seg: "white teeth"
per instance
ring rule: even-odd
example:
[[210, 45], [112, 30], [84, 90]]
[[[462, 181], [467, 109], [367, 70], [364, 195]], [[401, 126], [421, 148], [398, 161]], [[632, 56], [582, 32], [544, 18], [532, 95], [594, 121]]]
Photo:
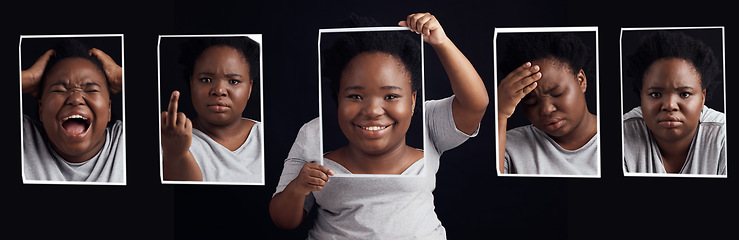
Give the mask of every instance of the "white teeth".
[[76, 115], [71, 115], [67, 117], [64, 118], [63, 121], [66, 121], [70, 119], [81, 119], [86, 121], [87, 119], [87, 118], [80, 115], [74, 114]]
[[383, 126], [385, 127], [379, 126], [371, 126], [367, 127], [361, 127], [362, 129], [370, 131], [376, 131], [387, 128], [389, 126]]

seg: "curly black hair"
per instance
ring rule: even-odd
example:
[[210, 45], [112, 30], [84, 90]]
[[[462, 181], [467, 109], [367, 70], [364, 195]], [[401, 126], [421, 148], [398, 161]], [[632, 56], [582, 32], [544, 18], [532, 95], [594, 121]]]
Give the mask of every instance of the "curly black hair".
[[[397, 31], [384, 31], [376, 32], [359, 32], [343, 33], [329, 48], [321, 50], [321, 73], [323, 78], [327, 78], [330, 85], [332, 97], [336, 102], [339, 89], [340, 79], [345, 67], [353, 58], [362, 53], [373, 52], [378, 52], [387, 53], [400, 60], [411, 79], [411, 87], [414, 92], [420, 89], [421, 85], [421, 64], [420, 53], [421, 49], [420, 40], [408, 34], [403, 34]], [[341, 22], [342, 27], [364, 27], [381, 26], [378, 22], [372, 18], [362, 17], [352, 14], [350, 18]]]
[[[110, 94], [110, 87], [108, 84], [107, 77], [103, 69], [102, 64], [95, 56], [91, 56], [88, 51], [91, 49], [80, 41], [73, 38], [65, 38], [56, 43], [54, 50], [54, 54], [50, 57], [44, 70], [44, 74], [41, 78], [39, 85], [43, 87], [46, 80], [46, 75], [56, 64], [65, 59], [70, 58], [80, 58], [85, 59], [91, 62], [95, 65], [102, 75], [108, 91]], [[39, 89], [38, 98], [41, 99], [43, 93], [43, 89]]]
[[235, 37], [201, 37], [191, 38], [181, 44], [181, 54], [178, 61], [184, 68], [183, 74], [188, 86], [194, 70], [194, 66], [197, 59], [206, 49], [215, 46], [225, 46], [233, 48], [242, 53], [246, 60], [249, 66], [249, 78], [250, 82], [260, 79], [260, 52], [259, 43], [246, 36], [237, 36]]
[[499, 76], [504, 77], [511, 72], [525, 63], [546, 58], [553, 58], [566, 65], [572, 74], [577, 74], [580, 70], [584, 71], [589, 81], [595, 80], [595, 75], [589, 74], [593, 66], [592, 57], [587, 47], [579, 37], [571, 33], [563, 33], [555, 32], [551, 33], [546, 32], [542, 33], [523, 33], [512, 35], [505, 47], [505, 55], [501, 57], [500, 65]]
[[711, 48], [699, 40], [693, 38], [679, 31], [659, 31], [642, 39], [641, 43], [633, 54], [627, 57], [627, 66], [625, 71], [625, 75], [633, 80], [633, 90], [640, 96], [642, 85], [643, 77], [647, 69], [657, 60], [667, 58], [676, 58], [683, 59], [691, 63], [700, 76], [701, 86], [703, 90], [712, 87], [717, 77], [722, 73], [718, 62]]

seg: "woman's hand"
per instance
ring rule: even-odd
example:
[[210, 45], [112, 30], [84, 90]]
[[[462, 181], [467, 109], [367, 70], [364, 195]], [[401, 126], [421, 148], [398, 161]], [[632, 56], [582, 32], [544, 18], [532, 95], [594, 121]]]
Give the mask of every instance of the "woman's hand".
[[41, 87], [39, 84], [43, 75], [44, 71], [49, 60], [56, 52], [52, 49], [46, 51], [42, 56], [38, 58], [36, 62], [28, 69], [21, 72], [22, 82], [22, 93], [29, 94], [35, 98], [37, 98]]
[[405, 21], [401, 21], [397, 24], [401, 26], [407, 27], [412, 31], [423, 35], [425, 41], [433, 47], [449, 78], [452, 89], [455, 95], [452, 107], [453, 116], [457, 129], [467, 134], [472, 134], [478, 127], [483, 117], [489, 102], [487, 91], [483, 82], [474, 67], [470, 62], [447, 36], [439, 22], [434, 15], [427, 13], [415, 13], [407, 16]]
[[527, 62], [507, 75], [500, 83], [497, 90], [498, 94], [498, 155], [498, 168], [500, 173], [504, 173], [505, 161], [505, 148], [506, 142], [507, 120], [511, 117], [520, 101], [528, 94], [535, 89], [537, 85], [537, 81], [541, 79], [540, 66]]
[[123, 75], [122, 68], [108, 55], [102, 51], [96, 48], [92, 48], [87, 52], [92, 56], [96, 57], [101, 63], [104, 71], [108, 80], [109, 85], [111, 90], [111, 94], [115, 94], [119, 93], [122, 89], [122, 83]]
[[293, 180], [289, 183], [285, 190], [304, 196], [308, 195], [311, 191], [318, 191], [322, 190], [325, 184], [329, 182], [329, 177], [334, 175], [333, 171], [317, 163], [306, 163], [301, 169], [299, 175]]
[[285, 229], [293, 229], [300, 225], [307, 213], [303, 208], [305, 201], [305, 197], [313, 191], [321, 191], [325, 185], [329, 181], [329, 177], [334, 175], [333, 171], [317, 163], [305, 163], [301, 169], [297, 177], [290, 182], [283, 191], [273, 196], [269, 206], [270, 215], [276, 226]]
[[163, 154], [174, 156], [183, 156], [188, 151], [192, 141], [192, 122], [181, 112], [177, 112], [178, 108], [178, 101], [180, 94], [178, 91], [174, 91], [171, 96], [168, 108], [168, 111], [162, 112], [161, 121], [161, 128], [162, 148]]
[[537, 82], [541, 77], [540, 69], [538, 65], [532, 65], [529, 61], [507, 75], [500, 83], [497, 90], [498, 94], [498, 118], [503, 118], [507, 119], [511, 117], [516, 107], [524, 97], [536, 88]]
[[163, 176], [165, 180], [185, 180], [202, 181], [202, 173], [193, 156], [189, 150], [192, 142], [192, 122], [181, 112], [177, 112], [180, 93], [178, 91], [174, 91], [171, 96], [168, 108], [168, 111], [162, 112], [161, 119], [161, 133], [162, 155]]
[[432, 45], [437, 45], [445, 43], [449, 40], [439, 22], [434, 15], [428, 13], [417, 13], [408, 15], [405, 21], [398, 22], [398, 26], [407, 27], [412, 31], [418, 34], [422, 34], [424, 37], [424, 41]]

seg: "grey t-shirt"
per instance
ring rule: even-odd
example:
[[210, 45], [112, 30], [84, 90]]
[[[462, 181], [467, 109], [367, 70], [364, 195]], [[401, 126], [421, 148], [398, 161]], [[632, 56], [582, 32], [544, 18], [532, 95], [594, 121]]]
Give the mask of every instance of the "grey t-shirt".
[[[726, 137], [725, 114], [704, 106], [701, 112], [698, 129], [690, 145], [687, 158], [679, 173], [684, 174], [697, 174], [726, 175]], [[660, 150], [651, 132], [644, 122], [641, 107], [637, 107], [623, 115], [624, 151], [624, 167], [626, 172], [633, 173], [666, 173], [662, 160]]]
[[505, 152], [504, 173], [517, 174], [540, 174], [563, 175], [597, 175], [599, 171], [599, 149], [598, 143], [599, 133], [597, 133], [584, 145], [578, 149], [574, 150], [567, 150], [558, 145], [552, 138], [542, 131], [531, 125], [526, 125], [506, 131], [506, 141]]
[[54, 151], [47, 138], [43, 126], [40, 122], [31, 120], [30, 117], [23, 115], [23, 157], [24, 161], [23, 164], [24, 180], [57, 181], [96, 182], [125, 183], [125, 173], [124, 166], [125, 164], [122, 121], [118, 120], [114, 123], [112, 127], [106, 129], [105, 142], [101, 150], [93, 158], [81, 163], [72, 163], [65, 160]]
[[245, 142], [239, 148], [234, 151], [228, 149], [197, 129], [193, 129], [193, 136], [191, 145], [189, 150], [193, 155], [201, 170], [204, 182], [241, 183], [250, 183], [263, 184], [263, 156], [262, 147], [263, 141], [261, 123], [257, 121], [253, 126]]
[[[469, 138], [476, 135], [477, 131], [470, 136], [456, 129], [451, 110], [453, 96], [440, 100], [432, 100], [425, 103], [426, 110], [427, 134], [424, 138], [425, 144], [424, 157], [416, 162], [399, 176], [358, 176], [332, 177], [321, 191], [315, 191], [306, 196], [303, 209], [310, 211], [313, 206], [317, 206], [317, 217], [307, 239], [446, 239], [445, 230], [434, 211], [434, 200], [432, 192], [435, 187], [436, 180], [435, 175], [439, 167], [439, 158], [442, 153], [461, 144]], [[288, 184], [296, 177], [304, 164], [310, 162], [319, 162], [322, 156], [318, 140], [320, 132], [320, 119], [316, 118], [306, 124], [301, 128], [285, 163], [275, 194], [282, 192]], [[328, 159], [324, 159], [324, 165], [338, 174], [352, 174], [347, 169]]]

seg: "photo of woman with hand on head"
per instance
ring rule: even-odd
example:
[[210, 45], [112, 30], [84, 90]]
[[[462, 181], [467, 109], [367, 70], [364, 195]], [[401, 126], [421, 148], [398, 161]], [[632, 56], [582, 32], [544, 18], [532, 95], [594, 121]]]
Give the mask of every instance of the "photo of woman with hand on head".
[[[33, 65], [21, 72], [22, 92], [35, 98], [38, 103], [38, 120], [24, 113], [23, 120], [23, 172], [24, 182], [39, 183], [39, 181], [70, 182], [101, 182], [119, 184], [125, 184], [125, 156], [123, 130], [123, 122], [114, 118], [111, 113], [112, 96], [121, 92], [123, 84], [123, 71], [116, 61], [100, 49], [88, 47], [76, 38], [64, 38], [59, 40], [54, 48], [45, 52]], [[120, 40], [116, 38], [108, 39], [115, 43]], [[28, 44], [32, 44], [33, 40], [27, 39]]]
[[[713, 88], [722, 82], [722, 68], [715, 52], [704, 42], [678, 30], [670, 30], [656, 31], [635, 31], [646, 35], [638, 45], [627, 45], [623, 49], [636, 49], [625, 60], [625, 74], [632, 81], [623, 81], [633, 84], [633, 88], [639, 99], [639, 105], [630, 110], [623, 115], [624, 173], [668, 173], [714, 175], [726, 175], [726, 122], [724, 113], [710, 108], [706, 103], [713, 93], [720, 98], [723, 94]], [[722, 29], [714, 29], [715, 33], [722, 32]], [[722, 36], [722, 34], [710, 34], [714, 37]]]
[[[536, 33], [514, 33], [506, 45], [498, 46], [506, 51], [499, 59], [498, 72], [504, 75], [497, 88], [498, 96], [498, 156], [499, 172], [507, 174], [527, 174], [565, 176], [599, 176], [599, 140], [597, 116], [587, 107], [596, 103], [586, 100], [586, 91], [595, 91], [588, 83], [597, 83], [591, 65], [596, 59], [578, 34], [567, 32], [538, 32]], [[508, 129], [509, 119], [517, 109], [523, 110], [531, 124]]]
[[[253, 92], [254, 81], [260, 82], [260, 44], [246, 36], [222, 37], [210, 37], [205, 36], [189, 38], [182, 42], [179, 62], [184, 68], [182, 76], [186, 82], [195, 114], [188, 117], [184, 112], [178, 112], [181, 91], [171, 92], [166, 111], [161, 112], [161, 120], [162, 172], [164, 181], [197, 181], [227, 183], [263, 184], [263, 138], [261, 123], [243, 116]], [[256, 102], [252, 108], [260, 108], [259, 101], [251, 101]]]
[[[398, 239], [411, 238], [446, 239], [446, 233], [434, 210], [433, 191], [435, 187], [440, 155], [445, 151], [456, 147], [475, 135], [488, 103], [488, 97], [484, 84], [472, 65], [447, 36], [436, 17], [428, 12], [408, 15], [399, 25], [423, 36], [425, 42], [433, 47], [447, 72], [454, 95], [444, 99], [425, 101], [426, 124], [425, 147], [423, 151], [405, 145], [405, 136], [411, 117], [420, 111], [414, 111], [420, 76], [420, 66], [411, 66], [413, 57], [420, 55], [419, 39], [394, 36], [395, 32], [345, 34], [344, 39], [321, 54], [334, 59], [323, 61], [323, 69], [336, 69], [333, 73], [322, 74], [334, 84], [338, 113], [338, 125], [350, 143], [324, 155], [321, 151], [318, 141], [321, 119], [317, 118], [305, 124], [301, 129], [285, 162], [280, 181], [270, 203], [270, 214], [277, 227], [291, 229], [297, 227], [312, 208], [317, 212], [317, 217], [307, 239], [357, 238], [362, 239]], [[345, 27], [363, 27], [380, 25], [373, 20], [355, 16], [345, 23]], [[340, 175], [381, 174], [387, 177], [334, 177]], [[326, 63], [341, 63], [327, 67]]]

